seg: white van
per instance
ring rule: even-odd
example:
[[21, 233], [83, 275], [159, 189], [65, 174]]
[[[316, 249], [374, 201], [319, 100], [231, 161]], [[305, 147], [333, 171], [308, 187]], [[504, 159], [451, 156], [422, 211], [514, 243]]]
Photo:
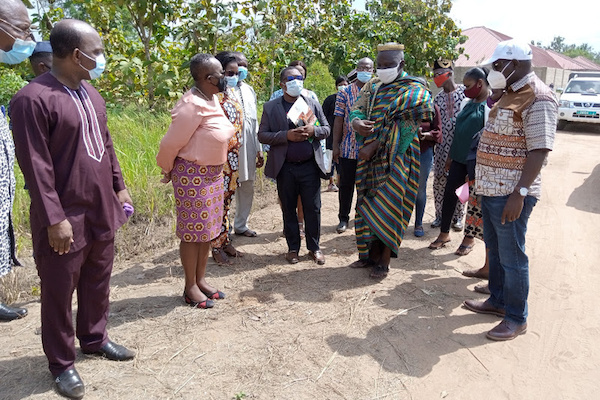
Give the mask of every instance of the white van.
[[560, 97], [559, 103], [557, 128], [563, 130], [568, 121], [569, 122], [600, 123], [600, 77], [575, 77], [569, 81], [566, 87]]

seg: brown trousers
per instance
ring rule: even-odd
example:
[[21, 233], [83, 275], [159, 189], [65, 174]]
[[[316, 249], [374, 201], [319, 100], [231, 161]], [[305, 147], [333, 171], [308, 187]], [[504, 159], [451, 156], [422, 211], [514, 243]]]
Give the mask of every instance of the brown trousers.
[[[114, 239], [107, 241], [96, 241], [88, 243], [84, 248], [77, 252], [60, 255], [56, 253], [48, 256], [37, 256], [36, 261], [39, 276], [41, 280], [41, 302], [42, 342], [44, 351], [48, 359], [50, 371], [54, 377], [73, 367], [77, 355], [74, 342], [75, 334], [79, 340], [82, 351], [95, 352], [109, 341], [106, 329], [109, 306], [110, 279], [114, 257]], [[77, 288], [77, 308], [76, 331], [73, 326], [72, 313], [72, 295]]]

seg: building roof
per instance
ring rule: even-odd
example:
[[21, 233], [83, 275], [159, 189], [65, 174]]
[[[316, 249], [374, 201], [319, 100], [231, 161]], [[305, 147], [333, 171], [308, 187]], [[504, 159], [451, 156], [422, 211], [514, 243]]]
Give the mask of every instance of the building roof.
[[[512, 39], [512, 37], [483, 26], [479, 26], [463, 30], [462, 34], [468, 37], [467, 41], [460, 46], [464, 48], [464, 53], [456, 60], [455, 65], [459, 67], [473, 67], [479, 65], [491, 56], [499, 42]], [[600, 65], [596, 64], [589, 60], [582, 57], [571, 58], [562, 54], [531, 45], [533, 56], [532, 63], [533, 67], [548, 67], [572, 70], [600, 70]]]
[[574, 60], [583, 65], [584, 65], [587, 70], [600, 70], [600, 65], [596, 63], [595, 63], [587, 58], [582, 56], [578, 56], [574, 58]]
[[585, 65], [570, 57], [550, 49], [546, 49], [546, 52], [557, 61], [560, 65], [562, 69], [572, 70], [576, 71], [577, 70], [584, 70], [588, 68]]
[[492, 54], [498, 43], [502, 41], [511, 39], [510, 37], [501, 33], [485, 27], [481, 26], [464, 30], [462, 33], [468, 37], [467, 41], [460, 46], [464, 48], [464, 53], [456, 60], [455, 65], [459, 67], [471, 67], [479, 65], [483, 61], [489, 58]]

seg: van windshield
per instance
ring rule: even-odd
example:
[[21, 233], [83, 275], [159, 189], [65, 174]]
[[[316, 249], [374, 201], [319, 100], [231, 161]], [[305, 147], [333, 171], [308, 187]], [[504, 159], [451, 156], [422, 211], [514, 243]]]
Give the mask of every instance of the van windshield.
[[578, 80], [570, 82], [565, 90], [565, 93], [572, 93], [593, 94], [600, 94], [600, 81], [593, 81]]

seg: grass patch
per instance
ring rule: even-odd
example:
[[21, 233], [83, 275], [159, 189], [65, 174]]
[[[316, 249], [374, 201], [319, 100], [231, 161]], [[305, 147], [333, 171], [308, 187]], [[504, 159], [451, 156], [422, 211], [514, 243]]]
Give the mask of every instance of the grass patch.
[[[170, 217], [174, 214], [173, 186], [160, 183], [161, 175], [155, 159], [160, 141], [168, 128], [171, 119], [169, 112], [154, 112], [150, 110], [133, 107], [108, 110], [108, 124], [114, 144], [115, 149], [122, 171], [124, 179], [134, 203], [135, 213], [130, 222], [134, 224], [138, 223], [147, 224], [164, 217]], [[15, 170], [17, 186], [13, 214], [13, 221], [16, 233], [18, 252], [31, 247], [31, 238], [29, 222], [29, 209], [30, 199], [28, 193], [24, 189], [24, 178], [17, 164]]]

